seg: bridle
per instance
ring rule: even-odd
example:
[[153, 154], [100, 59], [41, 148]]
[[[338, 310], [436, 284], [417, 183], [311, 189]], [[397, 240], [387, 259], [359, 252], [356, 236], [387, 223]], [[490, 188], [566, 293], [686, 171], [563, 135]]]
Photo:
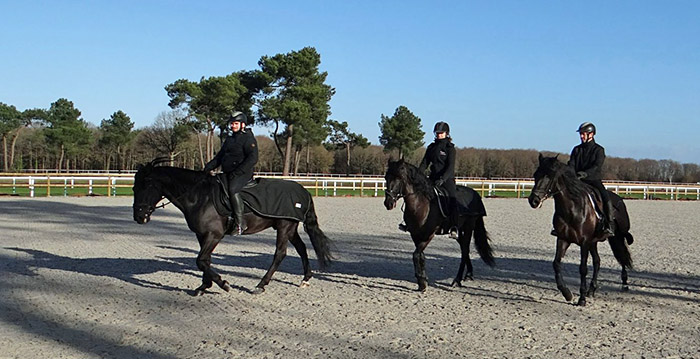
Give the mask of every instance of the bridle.
[[557, 180], [560, 174], [556, 174], [551, 178], [550, 182], [544, 190], [540, 189], [536, 190], [533, 189], [532, 193], [536, 195], [541, 199], [541, 203], [547, 199], [556, 195], [562, 192], [562, 189], [558, 189]]

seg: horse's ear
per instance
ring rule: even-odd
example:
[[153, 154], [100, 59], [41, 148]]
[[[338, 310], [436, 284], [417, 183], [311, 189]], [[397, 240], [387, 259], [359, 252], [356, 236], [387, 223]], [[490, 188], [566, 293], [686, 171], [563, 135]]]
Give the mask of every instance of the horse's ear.
[[558, 158], [559, 154], [557, 153], [554, 158], [557, 160], [558, 160]]
[[135, 169], [137, 170], [135, 171], [140, 171], [144, 166], [143, 164], [140, 164], [136, 165]]
[[541, 152], [540, 154], [539, 152], [538, 156], [538, 160], [541, 164], [543, 161], [544, 157]]

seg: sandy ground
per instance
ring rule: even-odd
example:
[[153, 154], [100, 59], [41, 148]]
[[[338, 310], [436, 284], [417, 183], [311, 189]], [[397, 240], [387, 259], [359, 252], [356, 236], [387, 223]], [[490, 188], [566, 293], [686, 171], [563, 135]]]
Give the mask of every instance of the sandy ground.
[[[488, 268], [471, 248], [476, 277], [462, 288], [449, 288], [459, 262], [458, 244], [444, 236], [436, 238], [426, 250], [430, 287], [426, 293], [416, 293], [411, 254], [413, 246], [407, 234], [397, 231], [401, 210], [387, 211], [377, 198], [315, 198], [321, 228], [334, 240], [337, 261], [327, 272], [317, 273], [308, 288], [297, 287], [301, 279], [301, 262], [291, 246], [288, 255], [263, 295], [250, 294], [272, 259], [274, 236], [272, 230], [241, 238], [227, 237], [214, 253], [214, 266], [235, 288], [229, 293], [216, 289], [201, 298], [188, 295], [201, 281], [194, 262], [198, 247], [180, 212], [172, 206], [157, 211], [149, 224], [137, 225], [132, 219], [131, 198], [29, 198], [0, 197], [0, 358], [382, 358], [700, 358], [700, 202], [628, 201], [636, 243], [630, 246], [637, 270], [630, 272], [630, 292], [620, 291], [620, 271], [606, 242], [601, 246], [602, 266], [598, 293], [584, 308], [565, 303], [553, 280], [554, 239], [548, 235], [553, 207], [549, 200], [541, 210], [531, 210], [524, 199], [486, 199], [486, 223], [496, 252], [497, 268]], [[572, 247], [565, 259], [566, 280], [573, 292], [578, 293], [578, 247]], [[314, 259], [306, 234], [301, 234]]]

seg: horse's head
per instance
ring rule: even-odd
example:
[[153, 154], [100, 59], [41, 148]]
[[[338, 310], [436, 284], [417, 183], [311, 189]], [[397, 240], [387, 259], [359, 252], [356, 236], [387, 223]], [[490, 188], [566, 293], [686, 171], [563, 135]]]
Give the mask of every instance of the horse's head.
[[152, 213], [155, 209], [156, 204], [163, 198], [163, 192], [160, 183], [154, 180], [153, 174], [155, 166], [160, 162], [155, 160], [145, 165], [140, 166], [134, 178], [134, 185], [132, 189], [134, 194], [133, 212], [134, 220], [140, 224], [144, 224], [148, 222]]
[[385, 177], [385, 199], [384, 204], [388, 211], [394, 208], [399, 198], [403, 197], [408, 177], [408, 173], [407, 164], [401, 159], [397, 161], [389, 161], [387, 171]]
[[557, 159], [558, 155], [553, 157], [545, 157], [539, 154], [539, 165], [533, 176], [535, 181], [534, 186], [528, 199], [528, 201], [532, 208], [537, 208], [541, 207], [542, 203], [556, 191], [556, 180], [566, 166]]

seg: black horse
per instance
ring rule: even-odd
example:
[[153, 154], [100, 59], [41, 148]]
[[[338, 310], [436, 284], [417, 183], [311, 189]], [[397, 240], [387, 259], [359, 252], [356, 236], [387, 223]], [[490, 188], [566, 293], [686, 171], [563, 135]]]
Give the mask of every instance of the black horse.
[[[633, 236], [629, 233], [630, 223], [625, 204], [620, 197], [609, 191], [610, 200], [614, 202], [615, 235], [608, 238], [604, 234], [601, 229], [603, 217], [595, 211], [603, 207], [600, 197], [595, 190], [578, 179], [573, 169], [560, 161], [555, 157], [544, 157], [539, 154], [539, 166], [534, 174], [534, 187], [528, 199], [532, 208], [539, 208], [547, 198], [553, 197], [555, 202], [555, 211], [553, 217], [553, 224], [557, 237], [557, 246], [553, 265], [557, 287], [568, 302], [573, 298], [571, 291], [566, 287], [561, 272], [561, 260], [572, 242], [581, 247], [581, 256], [579, 268], [580, 278], [580, 289], [578, 305], [585, 306], [587, 296], [593, 297], [597, 288], [597, 278], [600, 266], [600, 259], [597, 248], [597, 243], [607, 238], [614, 255], [622, 268], [623, 290], [627, 290], [627, 268], [632, 268], [632, 260], [627, 244], [632, 244]], [[593, 273], [590, 286], [586, 286], [587, 264], [589, 253], [592, 257], [593, 265]]]
[[[194, 295], [201, 295], [215, 283], [222, 289], [229, 291], [231, 286], [211, 267], [211, 254], [226, 233], [228, 217], [219, 215], [213, 204], [212, 187], [218, 185], [213, 177], [203, 172], [157, 165], [165, 161], [157, 159], [139, 168], [136, 174], [133, 188], [134, 196], [133, 212], [135, 221], [141, 225], [148, 222], [158, 203], [165, 197], [181, 210], [191, 231], [195, 233], [200, 245], [200, 249], [196, 262], [197, 266], [203, 273], [202, 284], [194, 291]], [[305, 246], [300, 237], [297, 229], [299, 221], [283, 218], [264, 217], [247, 209], [244, 217], [248, 226], [244, 234], [253, 234], [271, 227], [276, 230], [276, 249], [272, 264], [252, 293], [262, 293], [281, 262], [286, 255], [288, 241], [292, 243], [302, 260], [304, 275], [300, 286], [307, 286], [312, 275]], [[309, 205], [304, 222], [304, 228], [309, 236], [321, 268], [325, 267], [332, 259], [329, 240], [319, 227], [310, 194], [305, 190]]]
[[[389, 161], [387, 172], [385, 176], [386, 186], [384, 206], [389, 210], [394, 208], [399, 198], [403, 198], [405, 203], [404, 220], [415, 245], [413, 256], [414, 267], [419, 291], [425, 291], [427, 287], [427, 281], [424, 250], [437, 233], [443, 232], [445, 219], [439, 208], [438, 198], [424, 173], [422, 175], [417, 167], [403, 161]], [[494, 266], [493, 251], [489, 244], [489, 237], [483, 221], [485, 209], [483, 214], [472, 215], [460, 214], [458, 229], [458, 241], [461, 251], [461, 262], [452, 286], [461, 286], [462, 279], [473, 279], [473, 269], [469, 254], [470, 242], [473, 233], [477, 251], [484, 262], [490, 266]], [[458, 186], [458, 192], [470, 191], [476, 207], [483, 209], [481, 198], [477, 193], [468, 187]], [[467, 269], [466, 276], [462, 277], [466, 264]]]

